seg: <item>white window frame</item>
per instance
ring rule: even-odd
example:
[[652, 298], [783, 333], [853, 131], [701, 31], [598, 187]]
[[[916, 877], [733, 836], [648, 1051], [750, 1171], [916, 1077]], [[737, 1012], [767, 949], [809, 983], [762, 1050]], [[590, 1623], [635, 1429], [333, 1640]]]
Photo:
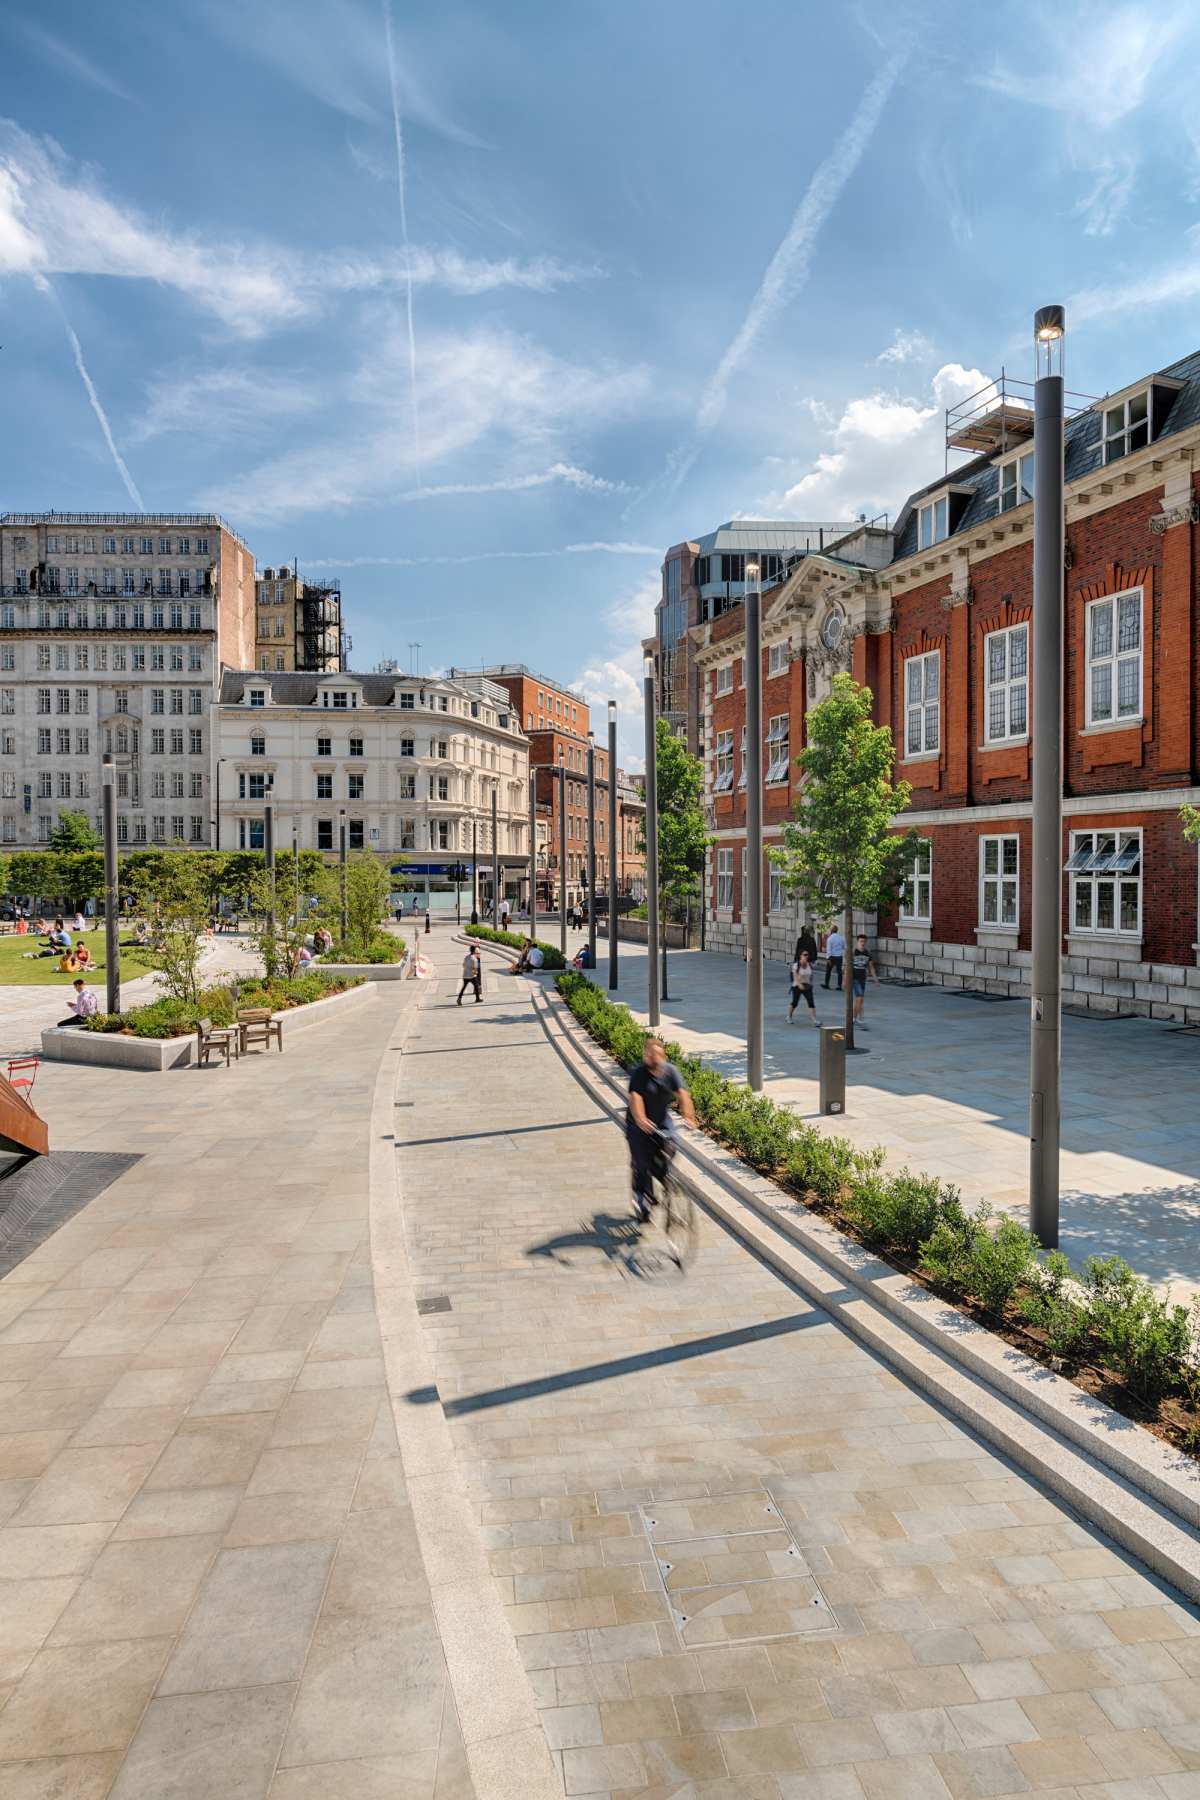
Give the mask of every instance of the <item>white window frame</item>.
[[732, 847], [718, 847], [716, 854], [716, 911], [732, 913], [734, 894], [734, 855]]
[[[1088, 602], [1084, 611], [1085, 650], [1085, 719], [1087, 728], [1105, 728], [1137, 725], [1143, 721], [1145, 617], [1145, 589], [1139, 586], [1122, 590]], [[1122, 666], [1135, 666], [1136, 711], [1120, 711], [1120, 681]], [[1107, 713], [1096, 713], [1093, 672], [1106, 667], [1109, 671], [1109, 709]], [[1107, 609], [1109, 616], [1109, 651], [1100, 655], [1093, 654], [1094, 624], [1101, 609]], [[1122, 619], [1122, 602], [1136, 599], [1136, 604], [1127, 609], [1126, 617], [1136, 620], [1137, 646], [1121, 649], [1119, 641]]]
[[[1135, 450], [1145, 448], [1152, 440], [1152, 390], [1148, 387], [1102, 408], [1102, 455], [1104, 465], [1124, 458]], [[1141, 431], [1145, 433], [1143, 442], [1135, 445], [1130, 441], [1134, 434]], [[1112, 416], [1120, 412], [1122, 423], [1114, 430], [1111, 425]], [[1131, 409], [1141, 403], [1141, 417], [1131, 417]]]
[[[941, 650], [936, 649], [905, 658], [904, 667], [905, 743], [906, 759], [937, 755], [940, 750]], [[919, 669], [919, 697], [910, 698], [913, 692], [912, 673]], [[931, 665], [936, 671], [931, 695], [928, 670]], [[914, 741], [914, 715], [918, 721], [917, 737]], [[930, 742], [931, 715], [933, 730]]]
[[768, 648], [768, 666], [767, 671], [768, 677], [778, 676], [786, 671], [789, 663], [789, 646], [787, 642], [772, 643]]
[[790, 761], [790, 714], [784, 713], [769, 718], [767, 737], [767, 765], [765, 780], [767, 784], [786, 783], [789, 775]]
[[716, 668], [714, 682], [714, 691], [716, 695], [724, 695], [732, 692], [734, 687], [734, 671], [732, 663], [728, 663]]
[[748, 787], [747, 748], [747, 729], [744, 723], [740, 730], [739, 753], [739, 759], [740, 767], [737, 784], [739, 789]]
[[[997, 512], [1005, 513], [1033, 500], [1034, 452], [1032, 448], [1027, 448], [998, 464]], [[1026, 479], [1026, 464], [1028, 464], [1028, 479]]]
[[[981, 835], [979, 842], [979, 928], [985, 930], [1018, 933], [1020, 918], [1020, 837], [1014, 833]], [[1011, 895], [1011, 917], [1005, 918], [1005, 902]], [[989, 896], [994, 900], [994, 917], [988, 917]], [[1006, 852], [1010, 848], [1012, 868], [1006, 868]]]
[[783, 872], [771, 864], [769, 868], [769, 913], [776, 916], [790, 912], [792, 904], [792, 896], [785, 890]]
[[731, 791], [734, 785], [733, 730], [717, 732], [715, 747], [715, 769], [713, 785], [713, 793], [721, 793]]
[[[1030, 625], [1027, 621], [986, 634], [984, 641], [984, 711], [985, 741], [986, 745], [1025, 741], [1028, 737], [1028, 701]], [[996, 694], [1001, 694], [1003, 702], [1003, 730], [993, 729], [992, 702]], [[998, 674], [994, 669], [993, 646], [1003, 647], [1003, 666]], [[1021, 724], [1014, 724], [1014, 701], [1019, 697]], [[1022, 665], [1019, 674], [1012, 673], [1013, 665], [1018, 659]], [[1017, 644], [1021, 646], [1019, 657], [1014, 654]]]
[[[1070, 936], [1117, 937], [1140, 942], [1142, 934], [1142, 878], [1143, 834], [1141, 828], [1105, 830], [1072, 831], [1066, 870], [1071, 879], [1068, 931]], [[1100, 924], [1102, 900], [1110, 888], [1111, 924]], [[1122, 924], [1122, 906], [1129, 896], [1134, 902], [1133, 923]], [[1084, 915], [1080, 915], [1080, 900], [1086, 892], [1088, 897]]]
[[918, 510], [918, 550], [928, 549], [949, 538], [949, 493], [943, 493], [922, 504]]
[[931, 924], [932, 914], [932, 841], [924, 838], [919, 841], [912, 864], [906, 875], [901, 891], [899, 912], [902, 922], [918, 924]]

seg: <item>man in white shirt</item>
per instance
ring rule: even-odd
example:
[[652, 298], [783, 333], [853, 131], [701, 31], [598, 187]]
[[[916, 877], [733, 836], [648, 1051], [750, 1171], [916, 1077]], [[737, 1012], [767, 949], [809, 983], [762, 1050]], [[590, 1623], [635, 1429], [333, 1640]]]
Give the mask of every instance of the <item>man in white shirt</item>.
[[73, 986], [74, 991], [71, 1003], [71, 1016], [58, 1022], [59, 1026], [81, 1025], [98, 1011], [98, 1003], [95, 993], [86, 986], [82, 977], [75, 979]]
[[823, 987], [828, 990], [830, 986], [830, 976], [836, 971], [838, 991], [843, 989], [843, 970], [846, 945], [845, 938], [836, 925], [827, 935], [825, 946], [826, 965]]
[[472, 947], [463, 958], [462, 973], [463, 978], [456, 1004], [461, 1006], [464, 992], [470, 987], [474, 989], [476, 1004], [481, 1003], [482, 966], [478, 950]]

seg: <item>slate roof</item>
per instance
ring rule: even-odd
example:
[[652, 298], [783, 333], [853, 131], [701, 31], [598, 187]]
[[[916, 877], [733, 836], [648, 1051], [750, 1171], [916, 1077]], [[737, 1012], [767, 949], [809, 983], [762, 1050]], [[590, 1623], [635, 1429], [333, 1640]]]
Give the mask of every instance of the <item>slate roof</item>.
[[471, 699], [487, 698], [501, 710], [511, 709], [507, 694], [499, 701], [465, 684], [441, 677], [345, 672], [323, 674], [226, 669], [222, 671], [219, 693], [219, 704], [227, 705], [240, 703], [249, 687], [270, 688], [273, 704], [285, 706], [316, 706], [321, 687], [344, 687], [350, 682], [360, 688], [364, 706], [392, 707], [397, 690], [405, 690], [422, 685], [439, 691], [450, 688]]
[[[896, 520], [894, 561], [917, 553], [918, 507], [925, 497], [950, 484], [971, 489], [971, 497], [949, 538], [965, 533], [995, 518], [999, 479], [996, 456], [979, 456], [932, 480], [908, 497]], [[1184, 383], [1154, 441], [1159, 442], [1200, 422], [1200, 350], [1145, 377], [1148, 386], [1158, 374]], [[1065, 425], [1065, 480], [1069, 482], [1100, 468], [1102, 407], [1094, 407], [1068, 418]]]

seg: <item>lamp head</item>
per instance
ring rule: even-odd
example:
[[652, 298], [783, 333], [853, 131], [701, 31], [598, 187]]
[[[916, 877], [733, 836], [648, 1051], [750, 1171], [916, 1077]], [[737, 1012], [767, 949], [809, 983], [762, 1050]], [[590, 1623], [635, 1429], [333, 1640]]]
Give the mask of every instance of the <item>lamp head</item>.
[[1037, 378], [1054, 375], [1062, 376], [1064, 372], [1065, 308], [1061, 305], [1049, 305], [1037, 309], [1034, 316], [1035, 370]]
[[643, 677], [645, 681], [653, 681], [654, 675], [654, 663], [652, 657], [646, 656], [643, 663]]
[[610, 724], [616, 723], [617, 705], [615, 700], [610, 699], [607, 704], [608, 712], [608, 719]]
[[751, 560], [746, 563], [745, 568], [745, 576], [746, 580], [753, 582], [757, 581], [759, 574], [759, 564], [755, 561]]

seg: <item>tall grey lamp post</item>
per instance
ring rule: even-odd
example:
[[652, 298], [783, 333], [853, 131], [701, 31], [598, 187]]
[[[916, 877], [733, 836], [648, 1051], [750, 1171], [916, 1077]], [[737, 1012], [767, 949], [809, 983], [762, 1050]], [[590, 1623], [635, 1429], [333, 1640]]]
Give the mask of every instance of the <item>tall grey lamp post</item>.
[[273, 786], [273, 776], [267, 775], [265, 782], [267, 799], [264, 808], [264, 866], [268, 881], [269, 891], [267, 922], [267, 940], [270, 963], [269, 974], [275, 974], [275, 944], [276, 922], [275, 889], [275, 854], [274, 809], [270, 796]]
[[746, 747], [745, 752], [746, 799], [746, 914], [745, 923], [747, 986], [747, 1081], [753, 1092], [761, 1092], [763, 1084], [763, 917], [762, 894], [763, 854], [762, 803], [761, 599], [759, 564], [751, 562], [746, 565], [745, 644]]
[[644, 662], [643, 697], [644, 701], [646, 786], [647, 947], [648, 1015], [651, 1028], [656, 1028], [660, 1022], [658, 975], [659, 892], [658, 873], [658, 828], [654, 674], [653, 660], [647, 657]]
[[499, 929], [500, 921], [499, 861], [498, 840], [498, 783], [493, 782], [491, 793], [492, 877], [492, 916], [493, 928]]
[[588, 842], [587, 849], [588, 937], [590, 967], [594, 971], [596, 964], [596, 865], [595, 844], [596, 810], [595, 739], [593, 732], [589, 729], [587, 755], [587, 820]]
[[342, 945], [345, 945], [348, 929], [347, 874], [347, 826], [345, 809], [339, 809], [339, 882], [340, 904], [340, 928]]
[[1039, 308], [1034, 317], [1035, 344], [1032, 683], [1032, 788], [1033, 824], [1030, 1103], [1030, 1230], [1045, 1249], [1057, 1248], [1059, 1240], [1060, 1067], [1062, 912], [1062, 721], [1064, 516], [1064, 307], [1055, 305]]
[[114, 769], [111, 754], [106, 752], [102, 759], [101, 782], [105, 910], [106, 1010], [111, 1015], [120, 1011], [119, 923], [119, 901], [116, 833]]
[[472, 817], [472, 890], [471, 917], [470, 924], [475, 925], [479, 924], [478, 901], [478, 871], [477, 816], [473, 810]]
[[535, 770], [531, 767], [528, 778], [529, 800], [529, 919], [530, 925], [529, 934], [531, 938], [536, 938], [536, 880], [537, 858], [537, 795]]
[[608, 839], [609, 850], [608, 871], [608, 916], [609, 962], [608, 985], [610, 990], [618, 989], [618, 940], [617, 917], [618, 882], [618, 805], [617, 782], [617, 703], [610, 699], [608, 703]]
[[559, 792], [559, 855], [560, 949], [565, 961], [567, 953], [566, 851], [566, 785], [565, 750], [560, 746], [558, 768]]

